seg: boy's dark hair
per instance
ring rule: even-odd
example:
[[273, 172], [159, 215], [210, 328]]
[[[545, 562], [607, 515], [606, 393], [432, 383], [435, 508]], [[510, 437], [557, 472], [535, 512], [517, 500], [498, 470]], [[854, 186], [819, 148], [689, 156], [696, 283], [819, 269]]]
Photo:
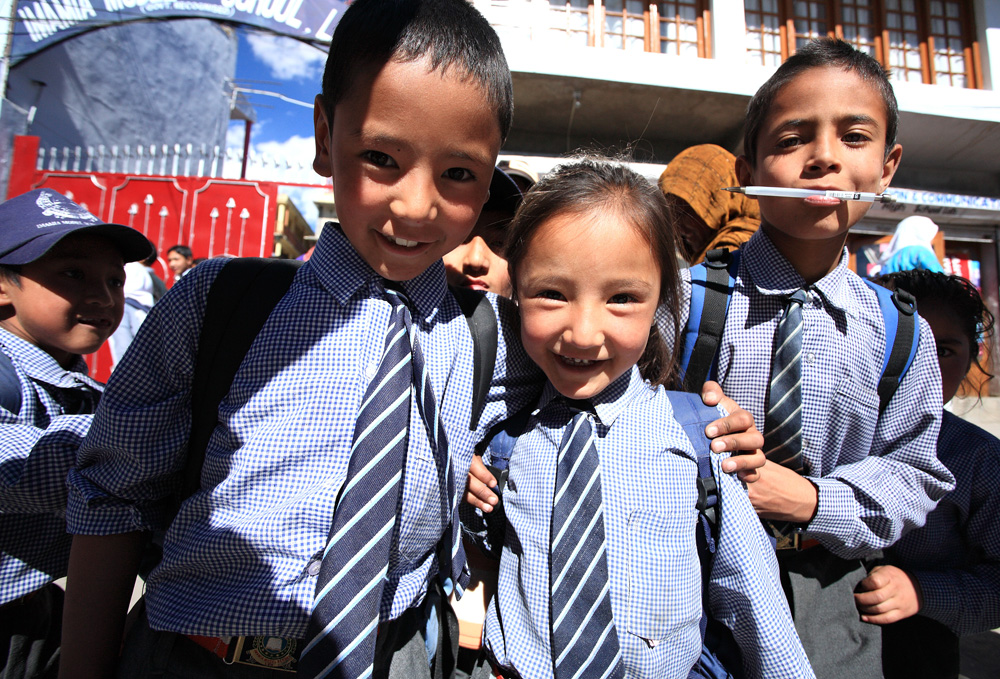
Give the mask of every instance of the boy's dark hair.
[[953, 311], [960, 324], [960, 329], [969, 341], [971, 364], [975, 364], [986, 376], [988, 380], [994, 377], [980, 361], [978, 346], [993, 334], [995, 321], [994, 317], [985, 304], [979, 292], [971, 282], [963, 277], [920, 269], [897, 272], [880, 276], [874, 279], [879, 284], [892, 290], [902, 289], [908, 292], [916, 299], [918, 308], [922, 302], [935, 302], [945, 306]]
[[191, 248], [185, 245], [178, 244], [168, 249], [168, 254], [174, 252], [179, 253], [183, 258], [191, 259], [193, 255]]
[[[526, 254], [533, 235], [544, 222], [558, 215], [583, 215], [596, 212], [611, 212], [622, 217], [639, 232], [648, 243], [660, 270], [660, 305], [673, 310], [679, 309], [678, 269], [674, 249], [675, 240], [673, 223], [662, 193], [647, 180], [623, 164], [596, 157], [588, 157], [559, 166], [539, 181], [526, 195], [508, 230], [506, 254], [515, 300], [517, 295], [516, 280], [517, 271]], [[678, 374], [677, 348], [667, 346], [654, 322], [644, 351], [637, 365], [643, 377], [654, 385], [675, 385]], [[679, 336], [676, 313], [672, 313], [675, 337]]]
[[8, 281], [20, 288], [20, 275], [21, 267], [17, 265], [4, 265], [0, 264], [0, 279]]
[[345, 11], [333, 34], [323, 78], [322, 93], [328, 118], [332, 122], [334, 108], [349, 92], [354, 77], [367, 66], [382, 66], [392, 60], [409, 63], [429, 56], [433, 70], [455, 68], [482, 88], [490, 104], [496, 112], [502, 141], [506, 139], [511, 127], [513, 108], [511, 76], [498, 36], [483, 16], [467, 0], [357, 0]]
[[752, 167], [756, 165], [757, 140], [764, 122], [779, 91], [795, 78], [811, 68], [836, 67], [856, 72], [861, 79], [873, 87], [882, 98], [886, 111], [885, 155], [889, 153], [896, 143], [899, 116], [897, 101], [886, 69], [874, 58], [854, 48], [851, 44], [835, 38], [822, 38], [811, 41], [780, 65], [776, 71], [757, 91], [748, 105], [745, 118], [744, 137], [744, 155]]

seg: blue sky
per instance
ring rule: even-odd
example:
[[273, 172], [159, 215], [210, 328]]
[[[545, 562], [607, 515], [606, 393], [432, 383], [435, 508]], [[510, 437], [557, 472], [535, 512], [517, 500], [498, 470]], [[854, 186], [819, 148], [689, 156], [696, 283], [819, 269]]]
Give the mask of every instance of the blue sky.
[[[327, 52], [291, 38], [241, 27], [237, 29], [239, 40], [235, 82], [237, 87], [269, 92], [282, 97], [249, 92], [245, 95], [256, 111], [257, 119], [251, 130], [251, 143], [257, 153], [266, 153], [278, 158], [292, 158], [311, 164], [314, 150], [312, 101], [319, 90]], [[298, 188], [290, 188], [282, 191], [289, 194], [311, 224], [317, 212], [309, 197], [314, 191]], [[231, 147], [242, 147], [244, 136], [244, 123], [234, 121], [230, 126], [227, 143]]]

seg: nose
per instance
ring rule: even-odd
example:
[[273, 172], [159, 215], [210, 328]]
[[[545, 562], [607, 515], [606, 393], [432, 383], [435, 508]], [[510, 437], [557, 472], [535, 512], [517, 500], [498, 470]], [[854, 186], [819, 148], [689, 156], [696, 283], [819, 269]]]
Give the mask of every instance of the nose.
[[390, 210], [394, 218], [410, 225], [418, 225], [425, 222], [433, 221], [437, 215], [437, 203], [439, 195], [434, 175], [429, 171], [418, 169], [411, 169], [393, 186], [394, 194], [390, 201]]
[[472, 238], [468, 245], [463, 265], [466, 273], [477, 275], [488, 273], [490, 265], [489, 258], [489, 247], [481, 237], [477, 236]]
[[85, 294], [85, 301], [89, 304], [101, 307], [113, 307], [119, 297], [124, 298], [124, 294], [122, 288], [113, 286], [110, 282], [95, 282], [87, 284]]
[[575, 305], [568, 325], [563, 334], [563, 341], [574, 347], [581, 349], [588, 349], [601, 346], [604, 342], [604, 335], [600, 311], [593, 305], [585, 303]]
[[828, 172], [839, 171], [841, 163], [838, 153], [840, 147], [839, 138], [834, 132], [824, 134], [818, 134], [812, 144], [813, 152], [808, 165], [811, 172]]

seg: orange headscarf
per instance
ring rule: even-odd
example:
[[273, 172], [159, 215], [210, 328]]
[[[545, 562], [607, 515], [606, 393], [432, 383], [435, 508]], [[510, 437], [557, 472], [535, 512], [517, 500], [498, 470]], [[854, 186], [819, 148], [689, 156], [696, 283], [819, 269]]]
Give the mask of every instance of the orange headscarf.
[[695, 264], [701, 261], [709, 250], [724, 247], [734, 250], [749, 239], [760, 225], [760, 214], [757, 201], [740, 194], [720, 190], [727, 187], [740, 185], [735, 170], [735, 155], [712, 143], [688, 148], [677, 155], [669, 164], [660, 177], [659, 186], [663, 193], [683, 199], [714, 234], [690, 263]]

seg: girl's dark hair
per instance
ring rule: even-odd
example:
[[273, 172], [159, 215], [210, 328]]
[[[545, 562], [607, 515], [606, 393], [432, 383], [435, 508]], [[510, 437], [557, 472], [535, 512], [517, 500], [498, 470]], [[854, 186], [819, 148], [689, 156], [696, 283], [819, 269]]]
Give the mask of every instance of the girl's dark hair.
[[[660, 289], [659, 304], [675, 311], [679, 305], [678, 275], [673, 224], [663, 194], [652, 184], [624, 164], [597, 157], [586, 157], [558, 166], [528, 191], [508, 230], [506, 256], [515, 299], [517, 272], [526, 255], [532, 237], [544, 222], [558, 215], [584, 215], [595, 211], [612, 212], [619, 215], [639, 232], [648, 243], [660, 270]], [[655, 385], [672, 385], [676, 383], [678, 372], [676, 347], [667, 347], [654, 322], [644, 351], [637, 365], [644, 379]], [[672, 313], [674, 336], [678, 336], [676, 313]]]
[[779, 66], [775, 72], [758, 90], [750, 101], [746, 112], [744, 130], [744, 156], [753, 168], [757, 164], [757, 141], [767, 116], [780, 90], [797, 77], [807, 70], [824, 67], [835, 67], [854, 72], [865, 82], [872, 86], [883, 100], [886, 116], [885, 152], [886, 157], [895, 145], [899, 118], [897, 101], [886, 69], [873, 57], [858, 50], [851, 44], [835, 38], [821, 38], [809, 42]]
[[923, 301], [945, 305], [954, 312], [960, 324], [960, 328], [969, 341], [970, 349], [974, 348], [978, 350], [971, 353], [971, 364], [975, 364], [986, 376], [988, 381], [994, 377], [980, 361], [978, 349], [979, 345], [993, 335], [995, 320], [993, 315], [986, 306], [979, 292], [971, 282], [963, 277], [924, 270], [908, 270], [885, 275], [875, 278], [876, 282], [892, 290], [902, 289], [910, 293], [916, 299], [918, 307]]

